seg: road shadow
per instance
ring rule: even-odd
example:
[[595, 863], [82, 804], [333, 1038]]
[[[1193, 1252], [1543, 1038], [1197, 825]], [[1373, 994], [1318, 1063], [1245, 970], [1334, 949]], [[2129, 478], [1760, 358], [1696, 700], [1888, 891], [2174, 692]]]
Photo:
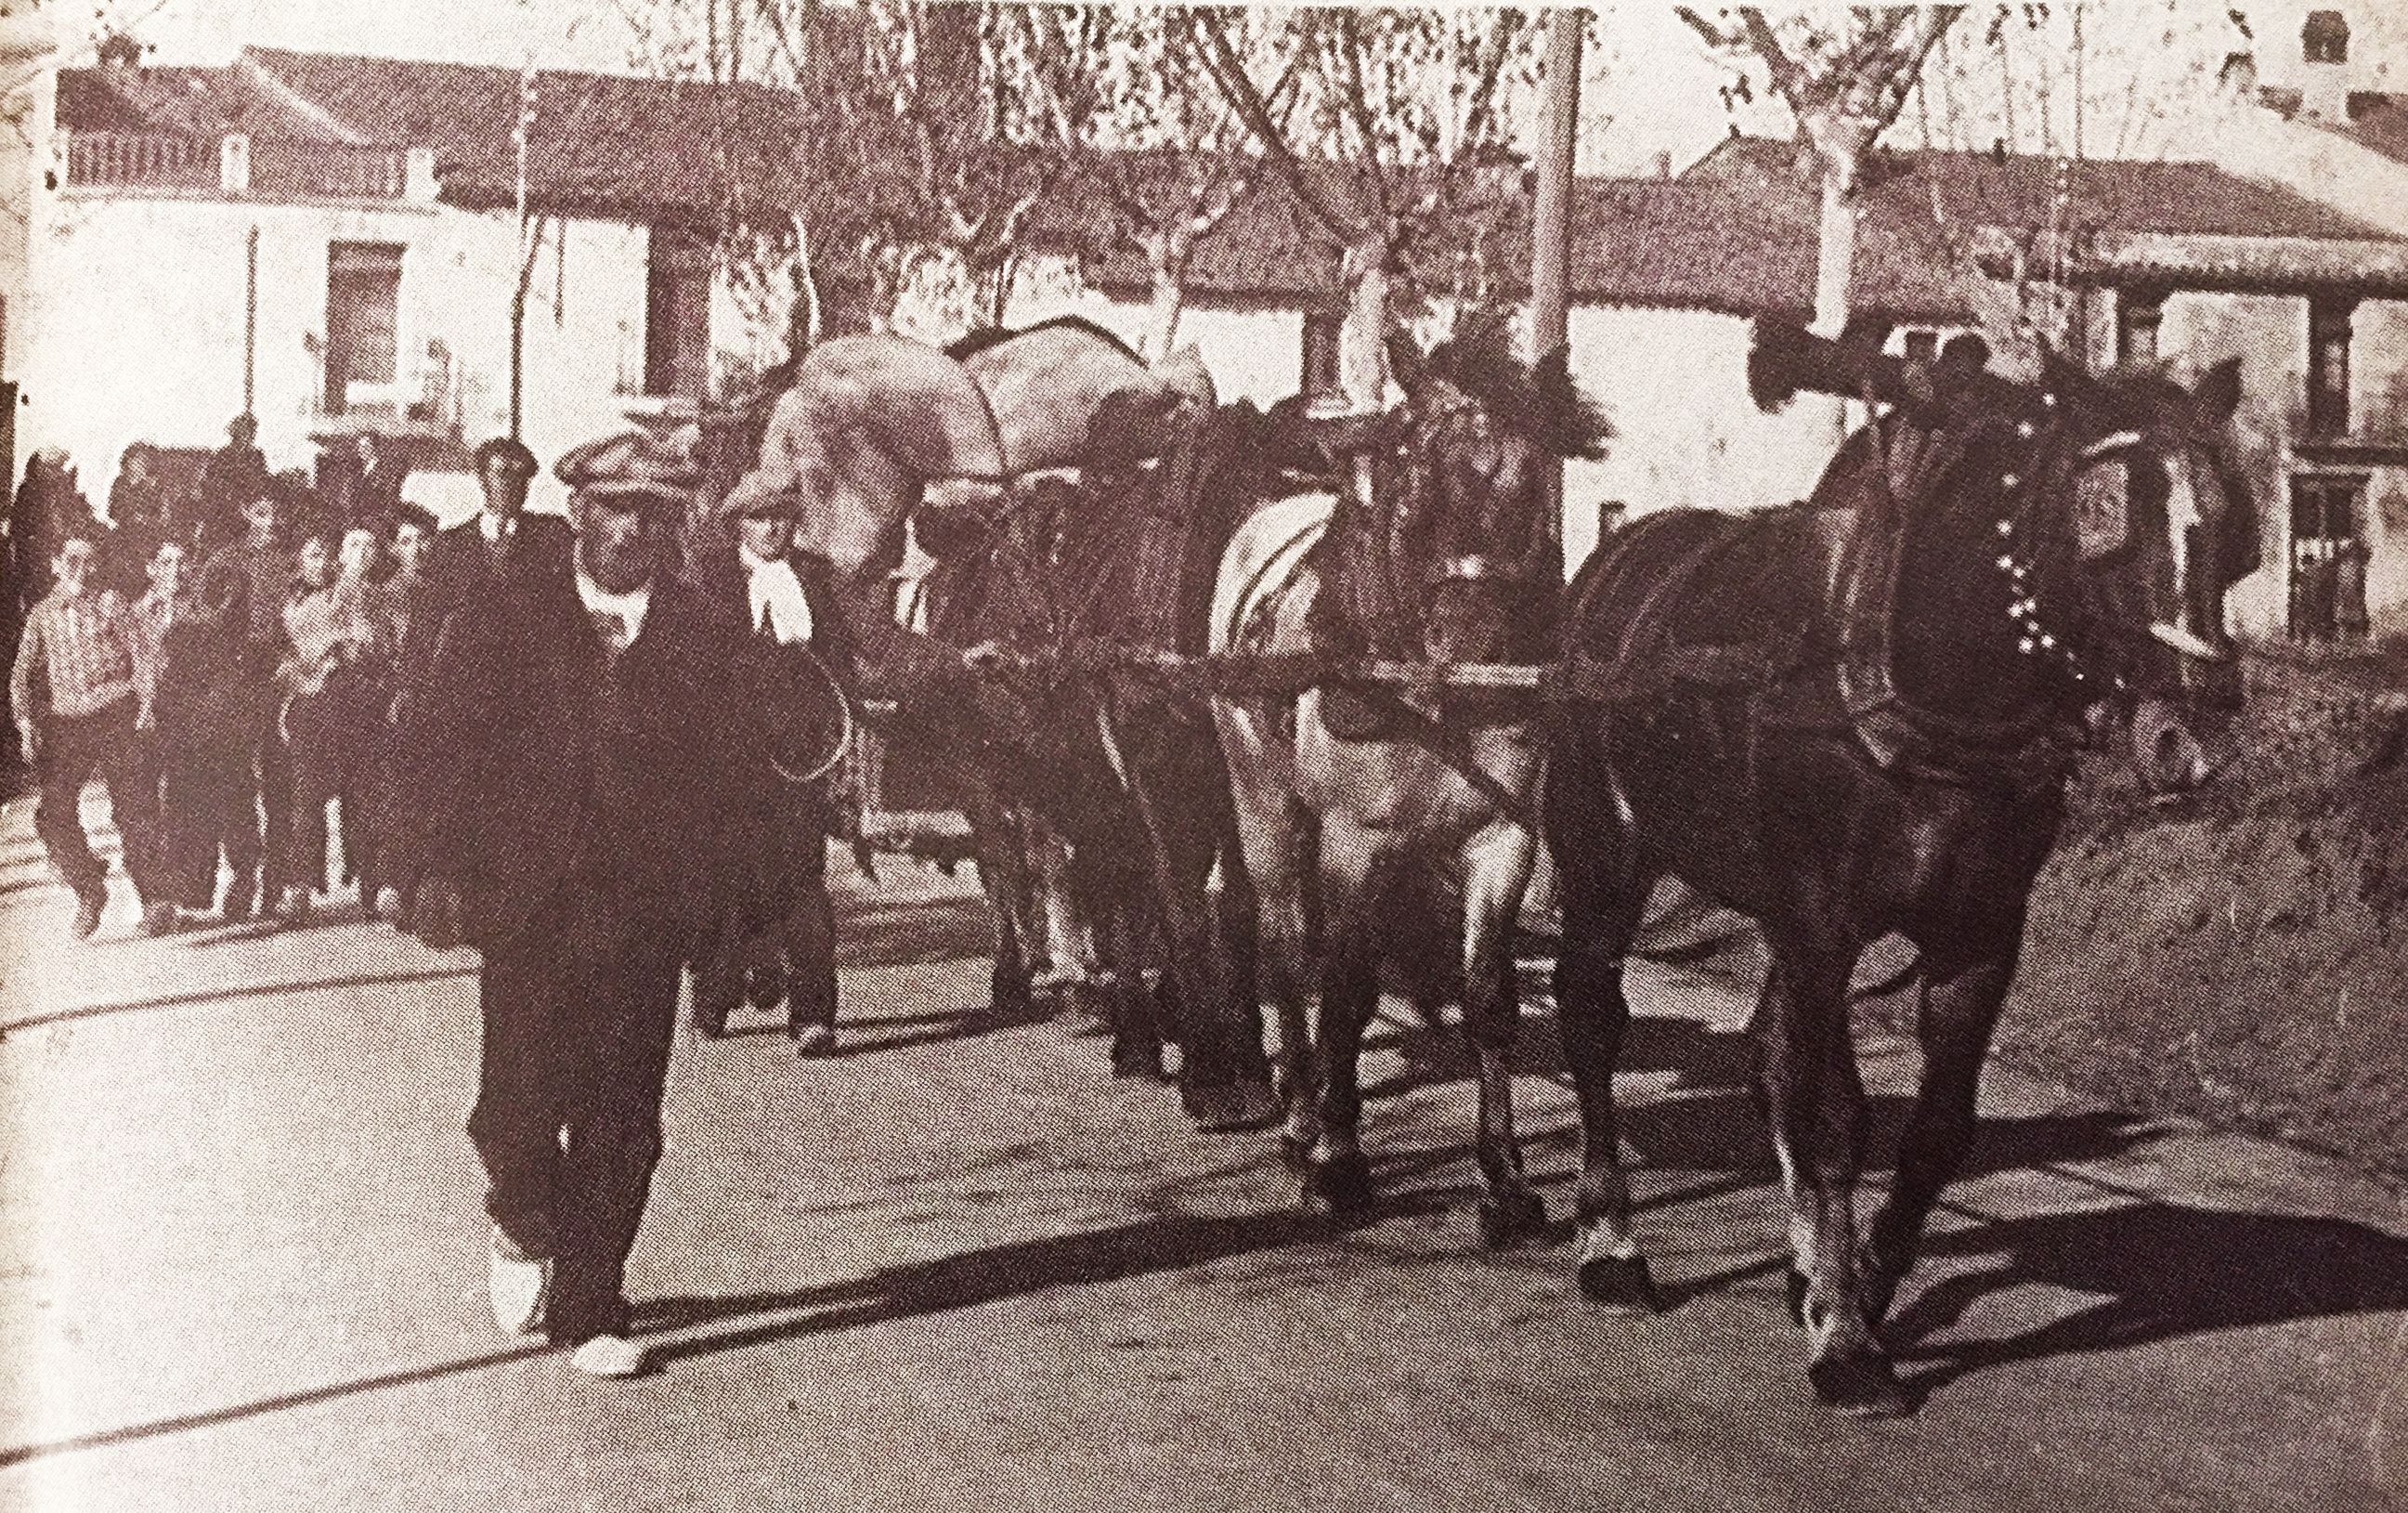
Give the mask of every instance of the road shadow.
[[822, 1333], [980, 1306], [1015, 1297], [1102, 1285], [1140, 1275], [1185, 1270], [1264, 1249], [1326, 1241], [1334, 1232], [1330, 1219], [1292, 1210], [1228, 1216], [1164, 1213], [1108, 1229], [1025, 1240], [882, 1269], [867, 1276], [788, 1290], [722, 1296], [671, 1296], [637, 1304], [638, 1333], [666, 1332], [736, 1322], [738, 1327], [659, 1345], [650, 1356], [659, 1365]]
[[[1992, 1221], [1930, 1240], [1927, 1259], [1972, 1258], [1978, 1265], [1911, 1294], [1888, 1328], [1902, 1362], [1928, 1362], [1908, 1380], [1919, 1398], [1971, 1375], [2023, 1362], [2112, 1351], [2221, 1331], [2408, 1309], [2408, 1242], [2356, 1221], [2211, 1210], [2160, 1201]], [[1987, 1295], [2026, 1284], [2059, 1289], [2094, 1301], [2067, 1318], [2003, 1338], [1928, 1344]]]
[[0, 1022], [0, 1041], [10, 1034], [63, 1023], [138, 1012], [234, 1002], [239, 1001], [294, 997], [327, 991], [427, 983], [472, 975], [479, 970], [472, 964], [427, 970], [351, 974], [284, 983], [238, 985], [220, 989], [172, 994], [116, 1003], [85, 1006]]
[[38, 1443], [0, 1448], [0, 1469], [53, 1456], [118, 1446], [188, 1432], [215, 1428], [286, 1410], [308, 1407], [383, 1391], [410, 1388], [453, 1376], [523, 1361], [553, 1348], [547, 1344], [528, 1344], [425, 1366], [404, 1369], [334, 1385], [274, 1396], [249, 1403]]

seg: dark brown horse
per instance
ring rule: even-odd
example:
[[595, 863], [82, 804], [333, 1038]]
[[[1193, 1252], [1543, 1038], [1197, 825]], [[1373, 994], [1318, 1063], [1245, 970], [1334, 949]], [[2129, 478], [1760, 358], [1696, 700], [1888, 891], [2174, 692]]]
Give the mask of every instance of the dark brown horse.
[[1184, 415], [1171, 435], [1144, 406], [1105, 401], [1092, 421], [1089, 463], [1077, 480], [1028, 481], [998, 514], [951, 516], [938, 529], [930, 628], [950, 641], [987, 647], [987, 700], [1010, 711], [963, 774], [972, 783], [982, 865], [1011, 865], [1016, 843], [1032, 833], [1058, 837], [1068, 847], [1067, 901], [1093, 929], [1107, 973], [1116, 1070], [1130, 1074], [1159, 1070], [1164, 1036], [1181, 1045], [1182, 1093], [1198, 1122], [1210, 1128], [1258, 1125], [1272, 1110], [1252, 982], [1253, 916], [1222, 765], [1204, 696], [1112, 668], [1111, 650], [1200, 651], [1211, 565], [1231, 526], [1225, 514], [1246, 492], [1214, 481], [1251, 450], [1248, 409]]
[[[1752, 1030], [1787, 1209], [1793, 1305], [1810, 1338], [1808, 1374], [1820, 1398], [1854, 1414], [1896, 1415], [1909, 1406], [1876, 1332], [1916, 1254], [1929, 1211], [1965, 1156], [1975, 1124], [1975, 1083], [2014, 973], [2028, 898], [2054, 843], [2086, 711], [2153, 697], [2165, 711], [2206, 684], [2198, 670], [2229, 656], [2219, 612], [2229, 571], [2213, 544], [2238, 532], [2248, 509], [2220, 462], [2219, 439], [2239, 397], [2236, 366], [2215, 368], [2192, 391], [2153, 373], [2097, 377], [2055, 359], [2036, 384], [1977, 377], [1944, 391], [1894, 363], [1855, 366], [1899, 405], [1848, 441], [1806, 505], [1743, 516], [1668, 511], [1611, 537], [1575, 580], [1564, 630], [1543, 814], [1566, 916], [1555, 987], [1585, 1131], [1578, 1193], [1582, 1284], [1594, 1298], [1656, 1307], [1619, 1160], [1612, 1083], [1629, 1012], [1620, 985], [1624, 957], [1656, 882], [1669, 873], [1760, 922], [1772, 962]], [[1925, 1068], [1885, 1206], [1861, 1237], [1855, 1214], [1865, 1108], [1846, 1008], [1851, 971], [1866, 945], [1895, 930], [1922, 954], [1917, 1027]], [[2188, 737], [2160, 719], [2143, 756], [2164, 779], [2197, 781], [2205, 764], [2164, 759]]]

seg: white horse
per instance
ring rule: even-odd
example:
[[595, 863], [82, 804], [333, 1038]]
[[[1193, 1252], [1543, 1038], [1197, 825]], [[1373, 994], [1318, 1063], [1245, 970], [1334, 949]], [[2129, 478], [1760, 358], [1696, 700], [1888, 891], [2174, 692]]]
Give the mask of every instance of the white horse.
[[[1526, 1177], [1514, 1125], [1511, 1054], [1520, 1017], [1513, 929], [1538, 852], [1532, 814], [1542, 765], [1530, 709], [1443, 699], [1431, 710], [1393, 695], [1314, 688], [1294, 698], [1216, 698], [1214, 714], [1228, 766], [1245, 862], [1259, 901], [1258, 980], [1278, 1018], [1287, 1155], [1302, 1165], [1305, 1202], [1340, 1211], [1368, 1203], [1373, 1189], [1360, 1138], [1359, 1052], [1385, 968], [1401, 973], [1418, 1002], [1457, 998], [1479, 1059], [1481, 1218], [1485, 1242], [1505, 1245], [1543, 1226], [1544, 1207]], [[1224, 555], [1212, 609], [1212, 652], [1353, 651], [1418, 661], [1537, 661], [1543, 657], [1555, 587], [1543, 547], [1547, 455], [1591, 454], [1603, 425], [1570, 388], [1558, 353], [1530, 372], [1492, 343], [1455, 342], [1425, 361], [1408, 349], [1395, 354], [1408, 399], [1370, 438], [1368, 493], [1310, 493], [1265, 505], [1239, 530]], [[1318, 1015], [1308, 1025], [1305, 979], [1314, 954], [1308, 920], [1320, 917]]]

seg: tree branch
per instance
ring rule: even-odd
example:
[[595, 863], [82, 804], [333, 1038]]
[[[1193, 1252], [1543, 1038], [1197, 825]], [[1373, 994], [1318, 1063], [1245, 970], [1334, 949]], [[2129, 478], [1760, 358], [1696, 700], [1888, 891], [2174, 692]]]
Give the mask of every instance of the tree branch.
[[1329, 201], [1312, 180], [1279, 124], [1273, 122], [1268, 104], [1251, 79], [1218, 23], [1197, 7], [1182, 12], [1215, 85], [1297, 198], [1299, 205], [1342, 244], [1352, 246], [1364, 235], [1358, 220]]

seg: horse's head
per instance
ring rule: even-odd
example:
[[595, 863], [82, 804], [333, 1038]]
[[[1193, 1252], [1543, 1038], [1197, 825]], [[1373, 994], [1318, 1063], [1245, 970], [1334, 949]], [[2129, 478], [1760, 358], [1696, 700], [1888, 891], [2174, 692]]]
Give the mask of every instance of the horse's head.
[[2241, 396], [2238, 360], [2218, 365], [2188, 389], [2155, 369], [2098, 375], [2052, 355], [2031, 405], [2012, 423], [2028, 460], [2001, 478], [2005, 507], [1997, 522], [1996, 569], [2006, 589], [2009, 623], [2018, 654], [2032, 659], [2065, 695], [2096, 713], [2102, 704], [2121, 717], [2140, 775], [2158, 792], [2197, 787], [2214, 771], [2204, 745], [2239, 702], [2239, 670], [2222, 615], [2225, 592], [2254, 551], [2256, 517], [2245, 489], [2227, 461], [2222, 439]]
[[1416, 627], [1418, 644], [1393, 649], [1449, 660], [1482, 661], [1538, 656], [1548, 627], [1545, 612], [1560, 586], [1548, 552], [1552, 459], [1599, 456], [1611, 428], [1571, 382], [1562, 348], [1527, 366], [1511, 354], [1506, 328], [1498, 324], [1446, 343], [1426, 356], [1408, 343], [1391, 342], [1391, 363], [1407, 399], [1382, 423], [1372, 454], [1369, 526], [1354, 549], [1373, 552], [1380, 561], [1349, 565], [1350, 576], [1368, 566], [1383, 580], [1383, 619], [1392, 628]]

